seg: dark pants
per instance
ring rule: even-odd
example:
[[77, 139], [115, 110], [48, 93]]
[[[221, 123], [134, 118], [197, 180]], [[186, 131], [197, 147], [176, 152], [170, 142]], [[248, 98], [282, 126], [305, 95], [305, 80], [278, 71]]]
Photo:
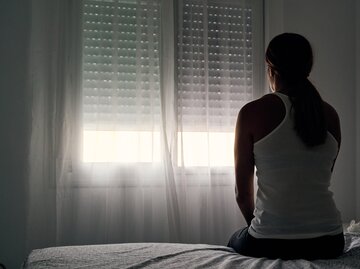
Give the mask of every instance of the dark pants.
[[286, 260], [291, 259], [304, 259], [308, 260], [321, 259], [330, 259], [338, 257], [343, 253], [344, 245], [344, 237], [343, 233], [337, 235], [317, 237], [318, 238], [304, 239], [262, 239], [255, 238], [248, 233], [248, 226], [235, 232], [229, 240], [228, 247], [230, 247], [240, 254], [247, 256], [258, 257], [265, 257], [271, 259], [276, 259], [278, 258]]

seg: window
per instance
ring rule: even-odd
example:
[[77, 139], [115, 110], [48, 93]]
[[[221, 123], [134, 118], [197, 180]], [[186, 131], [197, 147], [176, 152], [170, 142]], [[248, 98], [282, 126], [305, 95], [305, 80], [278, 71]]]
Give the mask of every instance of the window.
[[84, 0], [83, 87], [83, 161], [88, 162], [150, 162], [159, 161], [159, 129], [160, 101], [159, 62], [160, 13], [158, 1], [144, 1], [90, 0]]
[[[161, 81], [161, 36], [168, 33], [161, 33], [161, 1], [111, 0], [84, 0], [83, 108], [83, 162], [155, 163], [160, 161]], [[260, 1], [183, 0], [178, 2], [179, 23], [175, 26], [177, 30], [175, 63], [177, 73], [174, 106], [177, 116], [177, 166], [207, 166], [220, 167], [233, 165], [233, 151], [234, 127], [238, 111], [247, 102], [259, 96], [261, 87], [262, 68], [259, 59], [262, 59], [261, 20]]]
[[[184, 157], [180, 159], [186, 166], [194, 164], [216, 166], [233, 166], [233, 152], [234, 128], [239, 108], [256, 96], [253, 85], [254, 79], [253, 34], [253, 9], [251, 5], [245, 5], [240, 1], [225, 2], [220, 1], [183, 0], [178, 39], [178, 102], [179, 120], [182, 129], [180, 145]], [[207, 144], [212, 145], [208, 150]]]

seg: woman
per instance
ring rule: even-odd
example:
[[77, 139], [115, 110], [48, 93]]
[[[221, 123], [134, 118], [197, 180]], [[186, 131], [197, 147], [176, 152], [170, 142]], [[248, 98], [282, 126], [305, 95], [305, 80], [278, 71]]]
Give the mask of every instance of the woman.
[[[237, 231], [231, 238], [228, 245], [241, 254], [256, 257], [291, 259], [304, 259], [335, 258], [343, 253], [344, 239], [340, 214], [336, 207], [331, 193], [328, 189], [333, 168], [340, 147], [341, 137], [339, 118], [334, 108], [322, 100], [317, 90], [308, 79], [313, 63], [313, 56], [310, 44], [303, 36], [291, 33], [285, 33], [273, 38], [266, 51], [266, 61], [268, 68], [268, 79], [273, 92], [245, 105], [239, 113], [236, 127], [235, 148], [236, 199], [249, 227]], [[258, 187], [255, 206], [253, 186], [255, 165], [257, 169]]]

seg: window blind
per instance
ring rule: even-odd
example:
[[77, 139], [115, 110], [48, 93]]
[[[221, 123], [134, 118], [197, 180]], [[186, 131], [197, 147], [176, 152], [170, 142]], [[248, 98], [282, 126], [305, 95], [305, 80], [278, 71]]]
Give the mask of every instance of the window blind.
[[[84, 160], [90, 162], [152, 162], [160, 160], [160, 117], [172, 120], [171, 113], [175, 112], [175, 120], [170, 125], [177, 129], [176, 141], [177, 145], [177, 162], [179, 166], [232, 166], [232, 146], [234, 128], [238, 111], [244, 104], [258, 96], [255, 92], [255, 84], [261, 76], [260, 54], [262, 41], [259, 37], [261, 22], [259, 9], [260, 1], [234, 0], [183, 0], [175, 1], [178, 5], [178, 21], [174, 23], [177, 30], [175, 34], [172, 28], [164, 26], [164, 21], [172, 19], [173, 10], [165, 11], [163, 0], [83, 0], [83, 111], [84, 133], [83, 140]], [[160, 57], [160, 47], [166, 47], [161, 38], [169, 35], [176, 40], [174, 58]], [[160, 89], [160, 81], [163, 85], [165, 76], [168, 81], [173, 80], [177, 86]], [[175, 61], [176, 75], [168, 70], [160, 63], [171, 64]], [[161, 110], [160, 96], [164, 101], [166, 112]]]
[[178, 104], [181, 126], [182, 130], [195, 131], [209, 130], [222, 131], [233, 131], [237, 114], [240, 108], [247, 102], [253, 99], [253, 51], [252, 8], [241, 3], [245, 1], [225, 1], [183, 0], [180, 9], [180, 15], [178, 37]]
[[143, 1], [129, 0], [84, 0], [83, 21], [83, 121], [85, 130], [134, 130], [139, 131], [150, 130], [159, 123], [160, 107], [159, 50], [160, 16], [159, 2], [154, 0]]

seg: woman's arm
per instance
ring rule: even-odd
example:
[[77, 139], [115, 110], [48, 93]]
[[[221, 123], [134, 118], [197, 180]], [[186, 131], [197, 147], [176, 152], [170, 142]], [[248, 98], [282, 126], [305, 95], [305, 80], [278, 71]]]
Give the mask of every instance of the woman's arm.
[[[324, 107], [328, 130], [338, 142], [338, 153], [339, 153], [341, 142], [341, 133], [340, 120], [337, 111], [329, 104], [325, 102], [324, 103]], [[333, 162], [333, 166], [332, 166], [331, 170], [332, 172], [337, 158], [337, 156], [336, 156]]]
[[237, 120], [235, 132], [234, 157], [235, 161], [235, 169], [236, 185], [235, 189], [236, 199], [238, 205], [248, 225], [250, 225], [252, 218], [253, 220], [254, 204], [254, 167], [253, 144], [253, 137], [251, 133], [251, 126], [253, 122], [252, 117], [253, 116], [247, 105], [240, 110]]

